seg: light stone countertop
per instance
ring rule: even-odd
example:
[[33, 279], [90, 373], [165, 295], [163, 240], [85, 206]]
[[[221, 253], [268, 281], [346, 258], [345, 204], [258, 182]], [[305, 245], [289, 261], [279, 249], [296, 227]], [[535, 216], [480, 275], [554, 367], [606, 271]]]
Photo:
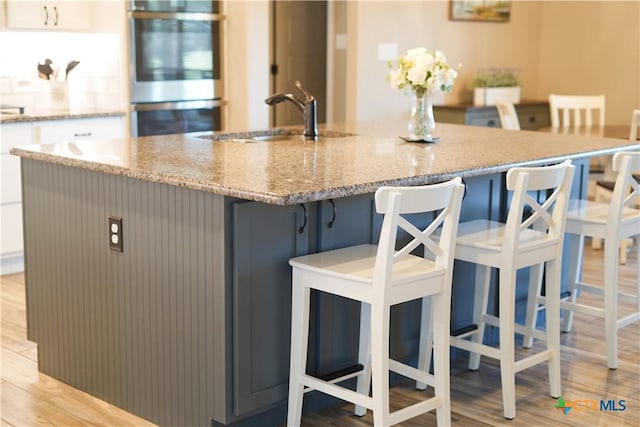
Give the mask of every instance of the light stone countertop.
[[586, 136], [560, 135], [545, 132], [517, 131], [438, 123], [436, 133], [441, 138], [437, 143], [406, 143], [397, 137], [406, 133], [406, 121], [378, 121], [320, 125], [321, 132], [348, 132], [357, 135], [346, 137], [321, 137], [317, 142], [298, 139], [280, 141], [238, 142], [234, 140], [211, 140], [201, 135], [217, 138], [250, 136], [246, 133], [227, 134], [209, 133], [155, 136], [108, 141], [93, 141], [13, 147], [11, 153], [25, 158], [199, 190], [277, 205], [289, 205], [374, 192], [381, 185], [418, 185], [443, 181], [456, 176], [469, 177], [507, 171], [510, 167], [542, 165], [569, 159], [578, 159], [611, 154], [622, 149], [640, 150], [640, 141]]
[[23, 114], [0, 114], [0, 124], [19, 123], [24, 123], [42, 121], [63, 120], [108, 117], [118, 117], [126, 115], [126, 111], [122, 110], [83, 109], [72, 108], [67, 110], [47, 110], [27, 111]]

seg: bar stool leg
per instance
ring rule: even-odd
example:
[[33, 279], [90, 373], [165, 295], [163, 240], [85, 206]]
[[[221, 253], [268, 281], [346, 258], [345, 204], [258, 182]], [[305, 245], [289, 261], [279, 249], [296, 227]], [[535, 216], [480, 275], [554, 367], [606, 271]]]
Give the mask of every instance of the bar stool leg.
[[[474, 304], [473, 321], [477, 328], [476, 332], [471, 336], [471, 340], [479, 344], [483, 343], [485, 327], [484, 317], [487, 312], [488, 300], [490, 285], [491, 268], [476, 263], [475, 291], [474, 292]], [[471, 352], [469, 360], [469, 370], [477, 370], [479, 367], [481, 354], [476, 352]]]
[[500, 359], [501, 379], [503, 398], [504, 417], [508, 419], [513, 419], [516, 415], [515, 392], [515, 352], [514, 348], [515, 342], [514, 336], [515, 310], [515, 294], [513, 285], [516, 279], [516, 271], [511, 267], [514, 263], [504, 263], [509, 266], [501, 268], [499, 278], [501, 285], [499, 291], [499, 313]]
[[[422, 301], [420, 339], [419, 350], [418, 369], [427, 372], [429, 372], [431, 361], [431, 356], [433, 348], [433, 326], [431, 320], [432, 316], [431, 314], [433, 309], [431, 297], [423, 297]], [[425, 390], [428, 384], [417, 381], [416, 384], [416, 388], [420, 390]]]
[[433, 303], [432, 307], [433, 315], [431, 319], [433, 324], [434, 370], [434, 395], [441, 397], [442, 406], [436, 409], [437, 426], [442, 427], [446, 427], [451, 425], [450, 409], [450, 376], [450, 359], [449, 355], [450, 343], [450, 334], [443, 332], [449, 330], [450, 313], [445, 311], [442, 307], [446, 307], [442, 292], [433, 296]]
[[[538, 310], [539, 306], [537, 300], [541, 293], [542, 283], [542, 279], [544, 271], [544, 264], [539, 264], [530, 267], [529, 286], [527, 301], [527, 305], [525, 319], [525, 324], [528, 329], [533, 330], [535, 329], [537, 324]], [[523, 340], [523, 348], [531, 348], [533, 344], [533, 335], [524, 335]]]
[[548, 362], [548, 368], [550, 387], [550, 395], [555, 398], [559, 397], [561, 393], [560, 349], [560, 306], [561, 262], [558, 258], [548, 261], [546, 265], [546, 287], [547, 291], [546, 300], [546, 345], [548, 350], [551, 350], [553, 357]]
[[374, 426], [385, 426], [390, 425], [389, 418], [389, 324], [390, 315], [389, 312], [389, 307], [384, 307], [382, 304], [374, 302], [371, 308], [371, 352], [373, 385], [372, 389], [373, 407], [372, 406]]
[[306, 366], [308, 339], [309, 323], [310, 289], [305, 286], [298, 286], [303, 276], [301, 272], [294, 269], [292, 276], [294, 285], [292, 292], [292, 337], [291, 344], [292, 348], [290, 364], [289, 397], [288, 405], [287, 426], [292, 427], [299, 426], [302, 414], [303, 396], [303, 386], [299, 378], [306, 373]]
[[[371, 305], [361, 301], [360, 329], [358, 361], [363, 367], [363, 371], [357, 378], [357, 392], [359, 393], [368, 395], [371, 383], [371, 355], [370, 351], [371, 347]], [[367, 407], [356, 405], [354, 414], [358, 416], [364, 416], [367, 411]]]
[[615, 239], [609, 239], [612, 243], [608, 245], [605, 240], [604, 257], [604, 321], [608, 359], [608, 367], [611, 369], [617, 369], [618, 365], [617, 349], [618, 345], [617, 320], [618, 306], [617, 300], [618, 290], [618, 246], [614, 244]]
[[[584, 235], [567, 234], [568, 242], [568, 259], [567, 263], [568, 267], [567, 278], [567, 289], [570, 293], [568, 300], [569, 303], [575, 303], [579, 292], [576, 284], [581, 280], [582, 270], [582, 264], [584, 244]], [[572, 310], [563, 310], [561, 330], [564, 332], [570, 332], [571, 330], [573, 317], [574, 314]]]

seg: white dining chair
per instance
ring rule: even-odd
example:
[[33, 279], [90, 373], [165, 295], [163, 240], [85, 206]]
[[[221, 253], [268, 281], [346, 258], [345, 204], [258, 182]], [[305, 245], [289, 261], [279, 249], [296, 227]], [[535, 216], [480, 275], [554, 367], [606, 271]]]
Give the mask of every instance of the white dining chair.
[[[574, 169], [569, 160], [556, 165], [543, 167], [514, 167], [507, 172], [507, 189], [513, 194], [506, 223], [482, 220], [461, 223], [459, 227], [455, 255], [456, 259], [476, 264], [473, 322], [478, 328], [451, 338], [451, 345], [470, 352], [469, 368], [476, 371], [479, 367], [481, 354], [500, 360], [500, 366], [504, 417], [511, 420], [516, 416], [515, 383], [515, 373], [535, 365], [547, 361], [549, 373], [550, 395], [556, 399], [561, 394], [559, 318], [560, 314], [560, 275], [566, 213]], [[515, 304], [516, 274], [519, 269], [532, 266], [532, 277], [537, 276], [545, 265], [546, 284], [549, 295], [546, 332], [515, 322]], [[546, 349], [515, 361], [515, 333], [523, 335], [531, 335], [546, 341]], [[498, 283], [499, 304], [498, 317], [487, 313], [491, 268], [499, 269]], [[499, 330], [499, 348], [483, 344], [485, 324], [497, 326]]]
[[[389, 426], [435, 409], [438, 426], [450, 426], [449, 346], [451, 289], [454, 247], [464, 186], [459, 177], [444, 183], [415, 187], [382, 187], [375, 192], [376, 211], [384, 216], [378, 245], [361, 245], [294, 258], [289, 261], [293, 270], [292, 325], [288, 419], [287, 426], [300, 426], [304, 392], [314, 389], [356, 404], [356, 415], [364, 415], [367, 409], [373, 410], [373, 421], [376, 426]], [[331, 381], [326, 381], [306, 373], [307, 349], [311, 289], [361, 301], [361, 316], [358, 361], [365, 368], [360, 371]], [[417, 299], [422, 299], [422, 324], [418, 368], [389, 359], [390, 306]], [[422, 389], [429, 385], [434, 386], [434, 396], [397, 411], [389, 412], [389, 370], [417, 380], [417, 388]], [[422, 213], [433, 219], [424, 231], [416, 228], [402, 215]], [[398, 228], [405, 230], [414, 238], [399, 250], [395, 251]], [[432, 342], [427, 337], [428, 324], [433, 330], [434, 373], [430, 376], [427, 362]], [[357, 376], [357, 388], [354, 392], [336, 383]], [[431, 240], [431, 234], [441, 226], [441, 237], [438, 241]], [[413, 255], [412, 251], [420, 246], [424, 247], [424, 256]], [[369, 391], [372, 382], [371, 396]]]
[[594, 125], [599, 126], [604, 126], [605, 122], [605, 95], [586, 96], [549, 94], [549, 100], [551, 119], [551, 126], [554, 128], [577, 128], [583, 126], [589, 127]]
[[[564, 314], [562, 321], [562, 331], [571, 332], [573, 314], [576, 312], [604, 318], [608, 367], [615, 370], [618, 366], [617, 330], [640, 320], [640, 262], [638, 263], [635, 295], [620, 292], [618, 288], [618, 244], [624, 239], [635, 236], [638, 248], [640, 252], [640, 210], [633, 207], [640, 199], [640, 186], [633, 174], [640, 173], [640, 152], [617, 152], [613, 158], [613, 170], [618, 174], [610, 203], [603, 203], [585, 200], [571, 200], [567, 215], [566, 231], [569, 237], [567, 286], [570, 296], [560, 304]], [[603, 286], [586, 283], [582, 279], [584, 236], [588, 236], [604, 239], [604, 261]], [[603, 305], [598, 307], [578, 302], [578, 298], [583, 291], [603, 296]], [[546, 291], [547, 298], [541, 296], [536, 300], [541, 306], [531, 308], [527, 314], [527, 326], [535, 325], [539, 309], [544, 308], [550, 291]], [[630, 300], [633, 304], [633, 311], [621, 317], [618, 307], [618, 299]], [[540, 284], [536, 293], [540, 295]]]
[[513, 103], [507, 101], [501, 100], [496, 100], [496, 107], [498, 111], [501, 123], [502, 129], [515, 130], [521, 130], [518, 116]]

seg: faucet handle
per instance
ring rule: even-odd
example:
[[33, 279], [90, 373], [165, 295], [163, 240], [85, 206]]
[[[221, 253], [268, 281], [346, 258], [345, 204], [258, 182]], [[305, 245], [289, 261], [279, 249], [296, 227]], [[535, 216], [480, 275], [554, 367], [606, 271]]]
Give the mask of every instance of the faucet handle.
[[304, 89], [300, 81], [296, 80], [295, 83], [296, 88], [302, 93], [305, 97], [306, 102], [310, 102], [316, 99], [315, 98], [315, 97]]

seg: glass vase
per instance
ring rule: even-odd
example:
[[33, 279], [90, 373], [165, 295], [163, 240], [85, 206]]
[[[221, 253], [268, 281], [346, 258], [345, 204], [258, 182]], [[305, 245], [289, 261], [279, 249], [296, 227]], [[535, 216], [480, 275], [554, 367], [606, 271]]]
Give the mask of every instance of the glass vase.
[[429, 92], [423, 92], [419, 93], [413, 90], [412, 95], [412, 99], [411, 112], [408, 124], [409, 139], [418, 140], [422, 139], [427, 140], [432, 138], [435, 130], [435, 121], [433, 111], [433, 94]]

